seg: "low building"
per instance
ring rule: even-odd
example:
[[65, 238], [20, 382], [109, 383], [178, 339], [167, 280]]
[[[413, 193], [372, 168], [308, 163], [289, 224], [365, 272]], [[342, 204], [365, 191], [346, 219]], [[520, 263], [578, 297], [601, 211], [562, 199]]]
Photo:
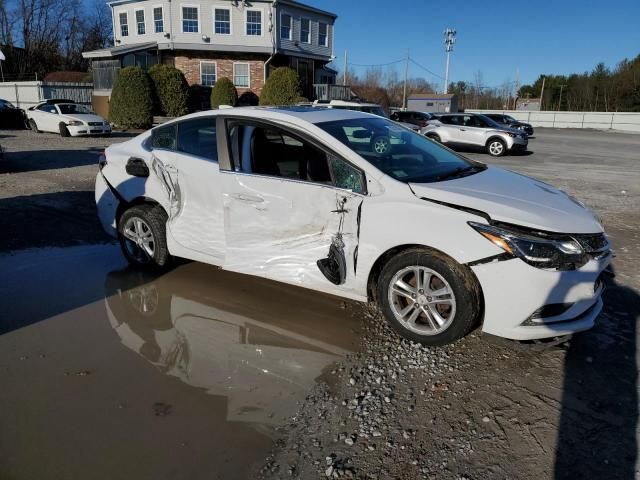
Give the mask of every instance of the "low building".
[[185, 0], [114, 0], [108, 3], [112, 14], [114, 47], [85, 52], [83, 56], [92, 60], [95, 95], [109, 97], [118, 68], [134, 65], [147, 69], [158, 63], [170, 64], [182, 70], [189, 85], [212, 86], [218, 78], [227, 77], [233, 81], [240, 94], [251, 92], [259, 95], [270, 72], [277, 67], [286, 66], [295, 69], [300, 76], [304, 96], [312, 99], [314, 83], [335, 83], [336, 72], [327, 66], [333, 58], [335, 14], [292, 0], [201, 0], [195, 3]]
[[516, 110], [529, 111], [540, 111], [541, 107], [541, 100], [538, 98], [520, 98], [516, 100]]
[[435, 113], [443, 113], [458, 112], [458, 106], [457, 97], [453, 94], [418, 93], [420, 94], [411, 94], [408, 99], [407, 109], [411, 111], [415, 111]]

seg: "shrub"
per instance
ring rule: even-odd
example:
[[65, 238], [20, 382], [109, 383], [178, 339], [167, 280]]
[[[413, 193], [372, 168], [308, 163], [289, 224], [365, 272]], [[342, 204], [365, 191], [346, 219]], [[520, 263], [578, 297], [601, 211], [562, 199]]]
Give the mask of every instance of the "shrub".
[[235, 106], [238, 100], [238, 97], [236, 89], [232, 81], [228, 78], [222, 77], [217, 80], [212, 90], [211, 97], [211, 107], [216, 108], [223, 105]]
[[292, 69], [285, 67], [280, 67], [273, 71], [267, 80], [262, 90], [260, 98], [260, 105], [294, 105], [302, 95], [300, 84], [300, 79], [297, 73]]
[[189, 86], [188, 96], [189, 98], [188, 103], [188, 107], [190, 112], [202, 111], [211, 109], [211, 98], [212, 88], [208, 86], [194, 85]]
[[122, 68], [119, 72], [112, 91], [110, 107], [110, 121], [118, 126], [132, 128], [147, 128], [151, 126], [153, 117], [153, 90], [151, 82], [148, 76], [140, 67], [134, 66]]
[[238, 106], [255, 106], [259, 105], [259, 97], [254, 92], [250, 91], [245, 91], [238, 99]]
[[185, 115], [188, 111], [188, 85], [182, 72], [176, 68], [169, 65], [159, 64], [153, 66], [149, 71], [149, 75], [153, 83], [157, 100], [158, 113], [169, 116], [175, 117]]

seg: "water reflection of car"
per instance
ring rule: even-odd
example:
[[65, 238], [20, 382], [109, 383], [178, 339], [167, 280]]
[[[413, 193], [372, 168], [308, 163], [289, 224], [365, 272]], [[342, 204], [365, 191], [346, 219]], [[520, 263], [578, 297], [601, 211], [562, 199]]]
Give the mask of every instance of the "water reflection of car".
[[25, 129], [25, 116], [23, 110], [16, 107], [10, 102], [0, 98], [0, 128], [7, 129]]
[[48, 100], [28, 109], [26, 113], [29, 127], [36, 132], [47, 132], [58, 133], [63, 137], [93, 135], [109, 135], [111, 132], [111, 127], [108, 121], [95, 113], [85, 106], [66, 100]]
[[291, 290], [275, 283], [220, 271], [202, 264], [192, 263], [180, 267], [158, 278], [133, 269], [109, 273], [106, 282], [106, 304], [109, 321], [123, 344], [166, 374], [177, 378], [189, 385], [203, 389], [209, 394], [227, 397], [227, 420], [267, 425], [277, 423], [296, 411], [295, 405], [321, 376], [324, 370], [348, 352], [353, 336], [349, 314], [329, 297], [323, 299], [300, 289]]
[[419, 128], [423, 128], [427, 126], [429, 121], [435, 118], [434, 114], [429, 113], [425, 112], [413, 111], [399, 111], [392, 112], [390, 119], [397, 122], [412, 124]]
[[416, 132], [421, 128], [413, 122], [406, 122], [389, 116], [381, 105], [373, 103], [360, 102], [354, 101], [332, 100], [328, 102], [318, 101], [314, 102], [314, 106], [344, 110], [348, 110], [367, 113], [390, 119], [402, 126]]

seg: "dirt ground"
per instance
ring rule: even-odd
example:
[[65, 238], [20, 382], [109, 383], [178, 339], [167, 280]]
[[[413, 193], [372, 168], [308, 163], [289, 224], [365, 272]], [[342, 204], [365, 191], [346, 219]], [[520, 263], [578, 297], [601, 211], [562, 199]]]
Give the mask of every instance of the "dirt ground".
[[427, 349], [399, 339], [372, 308], [280, 284], [222, 272], [202, 264], [186, 263], [159, 278], [128, 270], [118, 250], [102, 232], [95, 216], [92, 191], [98, 153], [107, 145], [127, 138], [61, 139], [54, 135], [1, 131], [0, 142], [6, 153], [0, 168], [0, 448], [0, 478], [156, 478], [424, 478], [445, 479], [638, 478], [637, 322], [640, 316], [640, 165], [640, 136], [600, 132], [540, 129], [530, 143], [532, 154], [494, 159], [472, 151], [466, 155], [536, 177], [562, 188], [592, 208], [601, 217], [614, 244], [616, 276], [605, 293], [605, 309], [593, 330], [575, 336], [563, 345], [542, 350], [475, 334], [449, 347]]

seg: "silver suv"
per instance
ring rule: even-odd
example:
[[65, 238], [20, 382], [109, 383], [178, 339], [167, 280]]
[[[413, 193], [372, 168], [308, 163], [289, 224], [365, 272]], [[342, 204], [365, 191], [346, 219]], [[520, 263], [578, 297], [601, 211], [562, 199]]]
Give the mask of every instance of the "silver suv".
[[478, 114], [442, 114], [431, 120], [427, 126], [421, 129], [421, 133], [434, 140], [453, 147], [458, 146], [471, 146], [482, 147], [491, 155], [495, 157], [501, 156], [508, 152], [517, 151], [526, 151], [528, 143], [528, 136], [524, 132], [502, 126], [484, 115]]

